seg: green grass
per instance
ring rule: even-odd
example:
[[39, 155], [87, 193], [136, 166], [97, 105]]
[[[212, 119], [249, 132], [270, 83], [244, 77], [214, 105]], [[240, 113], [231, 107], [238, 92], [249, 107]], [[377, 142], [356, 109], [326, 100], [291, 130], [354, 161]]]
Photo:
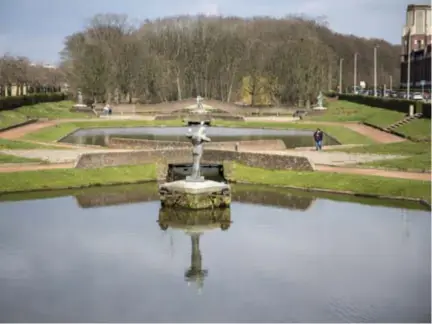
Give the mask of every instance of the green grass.
[[421, 154], [426, 153], [431, 151], [430, 143], [418, 143], [407, 141], [403, 142], [384, 144], [376, 144], [347, 148], [334, 149], [334, 151], [340, 151], [352, 153], [359, 153], [382, 154], [389, 154], [408, 155]]
[[58, 119], [67, 118], [92, 118], [97, 116], [92, 114], [80, 112], [74, 112], [68, 111], [73, 107], [74, 103], [71, 101], [63, 101], [59, 102], [40, 103], [33, 105], [25, 106], [18, 108], [14, 110], [4, 111], [0, 112], [0, 128], [3, 128], [7, 127], [24, 122], [29, 119], [40, 118]]
[[[327, 109], [322, 115], [312, 116], [306, 119], [317, 121], [347, 122], [352, 121], [364, 122], [381, 128], [385, 128], [405, 118], [407, 114], [399, 112], [360, 104], [341, 100], [334, 101], [329, 101], [327, 105]], [[431, 123], [430, 119], [417, 119], [394, 129], [397, 132], [415, 139], [420, 140], [428, 139], [430, 142], [431, 134]]]
[[407, 158], [377, 161], [360, 164], [361, 166], [365, 166], [389, 169], [394, 169], [404, 171], [412, 170], [425, 171], [431, 170], [431, 148], [430, 143], [418, 143], [406, 141], [405, 142], [386, 144], [378, 144], [342, 149], [337, 150], [352, 153], [386, 154], [389, 155], [406, 155]]
[[32, 118], [47, 118], [51, 119], [74, 118], [92, 118], [97, 117], [93, 114], [82, 112], [73, 112], [69, 110], [76, 104], [72, 101], [61, 101], [59, 102], [39, 103], [39, 104], [28, 106], [24, 106], [17, 109], [15, 111], [24, 115], [28, 116]]
[[6, 154], [0, 153], [0, 164], [11, 163], [28, 163], [43, 162], [42, 160], [36, 159], [25, 158], [12, 155], [8, 155]]
[[366, 122], [381, 127], [386, 127], [404, 118], [405, 114], [404, 113], [396, 112], [390, 110], [379, 108], [369, 106], [342, 100], [336, 100], [334, 101], [327, 101], [327, 110], [322, 115], [312, 116], [306, 119], [317, 121], [347, 122]]
[[27, 116], [20, 113], [16, 111], [1, 111], [0, 114], [0, 129], [8, 127], [25, 122], [26, 120], [27, 122]]
[[306, 122], [288, 122], [284, 123], [280, 122], [245, 122], [223, 121], [216, 121], [215, 126], [233, 127], [246, 128], [259, 128], [282, 129], [290, 129], [309, 130], [313, 131], [320, 128], [327, 134], [335, 139], [342, 144], [371, 144], [375, 142], [369, 138], [351, 130], [342, 126], [328, 125], [313, 124], [309, 124]]
[[428, 140], [430, 143], [431, 137], [431, 120], [429, 119], [416, 119], [393, 130], [397, 132], [414, 139], [417, 140]]
[[12, 177], [10, 173], [0, 173], [0, 193], [52, 189], [57, 189], [80, 188], [93, 186], [97, 186], [113, 184], [130, 183], [136, 183], [141, 181], [152, 180], [156, 180], [156, 169], [153, 163], [148, 165], [125, 166], [119, 167], [110, 167], [102, 169], [60, 169], [17, 172], [13, 173], [13, 181], [10, 181]]
[[430, 194], [431, 192], [429, 181], [420, 181], [400, 179], [393, 179], [375, 176], [371, 176], [317, 172], [296, 172], [290, 171], [268, 170], [244, 166], [239, 164], [235, 164], [233, 170], [233, 178], [239, 181], [243, 181], [260, 184], [288, 186], [303, 188], [310, 188], [323, 189], [339, 191], [351, 191], [360, 194], [369, 194], [422, 199], [429, 201], [431, 200]]
[[14, 140], [9, 140], [0, 138], [0, 149], [63, 149], [63, 147], [54, 146], [39, 144], [22, 141]]
[[362, 165], [379, 168], [400, 170], [401, 171], [425, 171], [430, 172], [431, 168], [431, 154], [429, 151], [428, 153], [413, 155], [415, 156], [400, 159], [396, 159], [388, 160], [377, 161], [361, 164]]
[[160, 126], [182, 126], [183, 124], [181, 120], [156, 121], [134, 120], [125, 121], [123, 120], [99, 121], [95, 120], [95, 121], [74, 122], [66, 123], [59, 124], [55, 126], [44, 128], [38, 131], [25, 135], [24, 139], [41, 141], [48, 142], [52, 142], [56, 141], [80, 128], [97, 128], [120, 127], [126, 128], [129, 127]]

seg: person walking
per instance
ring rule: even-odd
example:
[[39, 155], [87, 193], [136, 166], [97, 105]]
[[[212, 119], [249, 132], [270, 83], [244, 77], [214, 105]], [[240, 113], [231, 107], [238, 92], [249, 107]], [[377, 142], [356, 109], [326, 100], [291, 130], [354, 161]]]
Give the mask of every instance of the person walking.
[[318, 151], [322, 150], [323, 132], [318, 128], [314, 133], [313, 135], [315, 143], [316, 150]]

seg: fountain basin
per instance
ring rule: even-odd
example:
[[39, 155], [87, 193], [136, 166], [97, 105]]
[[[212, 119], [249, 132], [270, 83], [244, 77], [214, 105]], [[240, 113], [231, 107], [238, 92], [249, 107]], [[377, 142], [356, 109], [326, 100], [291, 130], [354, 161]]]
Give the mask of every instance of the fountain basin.
[[230, 206], [231, 202], [231, 186], [225, 183], [209, 180], [197, 181], [179, 180], [177, 181], [165, 183], [159, 186], [159, 194], [162, 207], [190, 209], [198, 210], [199, 209], [205, 209], [226, 208]]

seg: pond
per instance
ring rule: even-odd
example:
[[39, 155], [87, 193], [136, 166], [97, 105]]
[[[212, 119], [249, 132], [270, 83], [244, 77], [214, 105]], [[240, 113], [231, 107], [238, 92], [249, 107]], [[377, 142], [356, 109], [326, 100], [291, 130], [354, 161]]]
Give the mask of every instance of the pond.
[[[111, 128], [81, 129], [63, 138], [62, 142], [77, 144], [98, 145], [105, 146], [107, 137], [116, 137], [155, 140], [184, 141], [188, 141], [185, 135], [187, 131], [188, 127], [136, 127], [132, 128]], [[279, 139], [283, 140], [287, 148], [314, 146], [312, 137], [313, 131], [288, 129], [284, 130], [243, 128], [217, 127], [207, 127], [207, 134], [214, 142], [229, 141], [259, 140], [266, 139]], [[324, 137], [324, 145], [332, 145], [339, 144], [335, 139], [326, 135]]]
[[5, 195], [0, 203], [0, 322], [431, 322], [431, 223], [429, 211], [416, 204], [368, 199], [353, 199], [348, 196], [323, 195], [246, 185], [233, 185], [233, 203], [231, 209], [219, 212], [190, 213], [160, 210], [155, 183], [140, 185], [57, 192], [32, 193], [27, 195]]

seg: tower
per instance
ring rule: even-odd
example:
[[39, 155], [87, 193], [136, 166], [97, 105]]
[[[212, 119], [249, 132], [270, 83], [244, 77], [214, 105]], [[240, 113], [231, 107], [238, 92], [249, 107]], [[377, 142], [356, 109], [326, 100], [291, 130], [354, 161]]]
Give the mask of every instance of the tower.
[[426, 48], [427, 45], [431, 43], [431, 36], [432, 32], [431, 27], [431, 5], [419, 5], [411, 4], [407, 6], [406, 13], [406, 21], [402, 31], [402, 55], [407, 55], [409, 46], [408, 41], [411, 41], [411, 47], [412, 51], [414, 51]]

